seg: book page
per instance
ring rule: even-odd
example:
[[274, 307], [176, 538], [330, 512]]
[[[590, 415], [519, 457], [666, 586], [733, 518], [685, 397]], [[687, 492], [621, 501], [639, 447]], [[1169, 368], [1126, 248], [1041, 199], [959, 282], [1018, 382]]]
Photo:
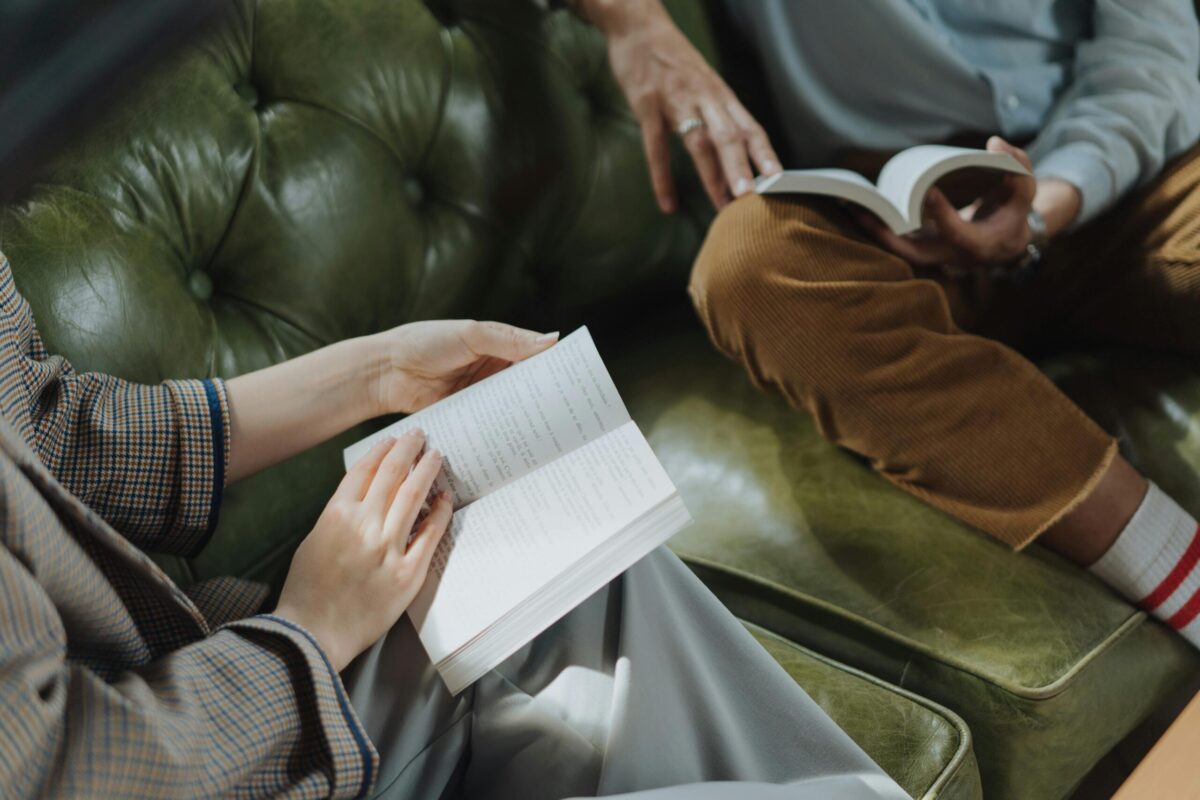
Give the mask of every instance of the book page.
[[790, 170], [757, 179], [756, 190], [759, 194], [809, 194], [829, 196], [857, 204], [874, 214], [893, 230], [900, 230], [908, 225], [903, 213], [903, 206], [897, 207], [864, 177], [851, 171], [842, 169], [808, 169], [804, 170]]
[[631, 420], [628, 413], [597, 351], [586, 326], [564, 338], [550, 349], [508, 368], [386, 428], [344, 450], [347, 469], [380, 439], [420, 427], [426, 434], [429, 448], [440, 450], [445, 457], [444, 481], [455, 497], [455, 508], [461, 508]]
[[634, 422], [629, 422], [455, 513], [421, 590], [408, 612], [434, 664], [465, 645], [602, 543], [675, 494], [674, 487]]
[[921, 227], [921, 211], [926, 193], [942, 177], [952, 171], [973, 167], [1028, 174], [1024, 167], [1007, 153], [993, 153], [982, 150], [941, 145], [921, 145], [904, 150], [891, 158], [882, 168], [877, 182], [880, 193], [905, 215], [908, 230], [896, 230], [901, 234]]
[[920, 145], [902, 151], [891, 158], [880, 171], [877, 182], [880, 192], [907, 215], [914, 189], [923, 175], [943, 160], [959, 154], [979, 151], [966, 148], [938, 145]]

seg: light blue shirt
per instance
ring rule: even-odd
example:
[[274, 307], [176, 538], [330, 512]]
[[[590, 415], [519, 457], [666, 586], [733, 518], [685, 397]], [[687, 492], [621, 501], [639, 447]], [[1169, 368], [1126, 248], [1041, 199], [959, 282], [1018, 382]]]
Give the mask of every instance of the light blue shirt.
[[1080, 189], [1083, 203], [1078, 223], [1095, 217], [1124, 193], [1158, 174], [1165, 162], [1200, 139], [1200, 32], [1192, 0], [726, 0], [726, 4], [759, 51], [790, 149], [807, 166], [828, 165], [844, 147], [895, 151], [915, 144], [942, 141], [961, 132], [996, 133], [1010, 139], [1033, 140], [1029, 150], [1038, 176], [1063, 178]]

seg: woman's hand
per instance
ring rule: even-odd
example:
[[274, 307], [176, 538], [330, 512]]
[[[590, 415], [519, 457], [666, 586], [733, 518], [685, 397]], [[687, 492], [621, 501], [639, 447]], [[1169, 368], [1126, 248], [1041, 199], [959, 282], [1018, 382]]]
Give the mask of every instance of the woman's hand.
[[684, 120], [694, 119], [703, 122], [682, 137], [711, 201], [718, 210], [732, 199], [752, 190], [754, 166], [763, 175], [779, 172], [779, 161], [762, 127], [741, 104], [728, 86], [677, 28], [658, 0], [580, 0], [580, 10], [606, 36], [610, 67], [639, 124], [653, 188], [661, 211], [671, 213], [678, 207], [670, 166], [669, 137], [679, 131]]
[[443, 462], [436, 450], [422, 454], [424, 435], [414, 430], [401, 437], [380, 442], [347, 473], [313, 529], [296, 551], [274, 614], [302, 626], [316, 638], [336, 671], [340, 671], [356, 656], [384, 635], [406, 610], [422, 586], [435, 551], [451, 519], [451, 501], [443, 492], [414, 533], [414, 524]]
[[378, 334], [345, 340], [271, 367], [238, 376], [226, 382], [231, 418], [231, 444], [227, 475], [232, 483], [319, 443], [367, 419], [387, 413], [415, 411], [515, 362], [544, 350], [557, 340], [557, 334], [541, 334], [494, 322], [451, 320], [412, 323]]
[[[906, 236], [898, 236], [873, 216], [864, 212], [858, 215], [859, 221], [882, 246], [913, 264], [921, 266], [969, 266], [1010, 263], [1023, 255], [1032, 237], [1027, 218], [1039, 188], [1037, 180], [1030, 175], [1007, 174], [993, 190], [961, 210], [955, 208], [940, 190], [934, 188], [927, 194], [925, 211], [933, 226]], [[987, 143], [988, 151], [1009, 153], [1032, 172], [1032, 165], [1025, 152], [994, 135]]]
[[431, 404], [510, 365], [547, 349], [558, 340], [558, 332], [543, 334], [496, 322], [482, 322], [471, 320], [437, 320], [412, 323], [370, 337], [376, 355], [368, 375], [367, 390], [375, 415], [400, 412], [411, 413]]

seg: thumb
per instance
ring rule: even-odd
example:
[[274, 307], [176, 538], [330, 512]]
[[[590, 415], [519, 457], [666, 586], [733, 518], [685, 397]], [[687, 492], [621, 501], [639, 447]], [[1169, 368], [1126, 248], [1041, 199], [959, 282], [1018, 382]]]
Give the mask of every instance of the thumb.
[[493, 321], [473, 322], [468, 326], [463, 338], [468, 347], [479, 356], [490, 356], [509, 361], [519, 361], [541, 352], [557, 342], [559, 336], [558, 332], [540, 333]]
[[1012, 156], [1027, 169], [1032, 172], [1033, 168], [1031, 161], [1024, 150], [1011, 144], [1001, 137], [997, 136], [990, 136], [987, 142], [986, 148], [989, 152], [1006, 153]]

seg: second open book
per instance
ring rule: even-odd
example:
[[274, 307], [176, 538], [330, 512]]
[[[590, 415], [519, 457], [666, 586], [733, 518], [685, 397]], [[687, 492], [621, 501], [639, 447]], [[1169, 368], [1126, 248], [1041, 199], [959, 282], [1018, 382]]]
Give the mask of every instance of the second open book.
[[586, 328], [582, 328], [546, 351], [494, 375], [388, 427], [343, 451], [347, 469], [378, 440], [420, 426], [430, 446], [445, 456], [444, 479], [455, 498], [455, 512], [424, 585], [408, 612], [422, 643], [452, 693], [461, 691], [686, 525], [691, 519], [672, 483], [623, 404]]
[[883, 167], [875, 185], [857, 173], [843, 169], [823, 169], [789, 170], [759, 179], [755, 190], [760, 194], [815, 194], [831, 196], [858, 204], [874, 214], [897, 234], [909, 233], [922, 227], [921, 211], [926, 194], [941, 178], [959, 170], [978, 169], [1029, 175], [1025, 167], [1010, 154], [941, 145], [921, 145], [904, 150], [892, 157]]

